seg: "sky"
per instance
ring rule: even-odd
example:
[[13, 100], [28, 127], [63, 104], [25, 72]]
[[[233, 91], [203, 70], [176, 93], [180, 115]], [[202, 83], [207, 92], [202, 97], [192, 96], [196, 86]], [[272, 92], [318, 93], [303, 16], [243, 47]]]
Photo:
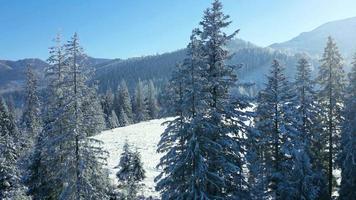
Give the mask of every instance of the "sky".
[[[69, 39], [74, 32], [78, 33], [83, 47], [88, 55], [99, 58], [127, 58], [174, 51], [185, 47], [188, 42], [192, 29], [197, 27], [205, 9], [210, 6], [212, 0], [0, 0], [0, 59], [7, 59], [14, 60], [26, 58], [37, 58], [46, 59], [48, 55], [48, 49], [53, 43], [53, 39], [57, 33], [62, 33], [64, 42]], [[237, 37], [254, 43], [260, 46], [267, 46], [273, 43], [286, 41], [298, 35], [302, 32], [309, 31], [327, 22], [356, 16], [356, 0], [221, 0], [224, 6], [224, 12], [230, 16], [233, 22], [226, 31], [231, 32], [237, 29], [241, 29]]]

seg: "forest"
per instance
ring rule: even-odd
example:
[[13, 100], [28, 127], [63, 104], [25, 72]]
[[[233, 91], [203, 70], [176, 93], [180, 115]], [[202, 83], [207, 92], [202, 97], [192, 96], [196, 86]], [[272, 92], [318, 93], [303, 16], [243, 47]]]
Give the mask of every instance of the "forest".
[[[336, 41], [331, 37], [327, 38], [321, 60], [316, 60], [304, 54], [295, 56], [261, 49], [249, 44], [235, 40], [238, 29], [229, 33], [225, 30], [231, 25], [230, 16], [224, 13], [222, 2], [214, 0], [210, 7], [205, 10], [199, 24], [192, 31], [186, 48], [175, 53], [164, 54], [154, 59], [146, 58], [138, 59], [145, 71], [135, 72], [139, 68], [135, 59], [123, 61], [117, 60], [107, 67], [100, 68], [106, 61], [92, 64], [81, 46], [77, 32], [65, 43], [60, 33], [56, 36], [41, 74], [34, 66], [28, 64], [25, 75], [26, 79], [20, 100], [15, 102], [9, 94], [0, 99], [0, 199], [9, 200], [85, 200], [89, 199], [134, 200], [138, 199], [189, 200], [329, 200], [356, 200], [356, 51], [351, 63], [344, 59]], [[116, 167], [117, 171], [114, 182], [106, 165], [109, 152], [103, 148], [105, 144], [95, 137], [105, 132], [160, 118], [165, 119], [165, 128], [155, 149], [162, 156], [155, 168], [160, 174], [154, 178], [157, 196], [144, 194], [143, 181], [148, 175], [141, 156], [143, 149], [133, 145], [122, 137], [123, 145]], [[267, 60], [270, 64], [263, 69], [251, 66], [258, 66]], [[259, 77], [257, 82], [248, 81], [249, 76]], [[163, 57], [155, 68], [150, 68]], [[352, 66], [347, 71], [345, 65]]]

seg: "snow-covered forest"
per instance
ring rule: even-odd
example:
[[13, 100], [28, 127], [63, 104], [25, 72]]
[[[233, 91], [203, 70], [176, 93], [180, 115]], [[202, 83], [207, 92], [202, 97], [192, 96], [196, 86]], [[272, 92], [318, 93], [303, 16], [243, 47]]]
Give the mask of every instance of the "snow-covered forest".
[[[235, 40], [240, 30], [232, 26], [230, 16], [224, 13], [223, 4], [218, 0], [213, 0], [212, 4], [202, 14], [201, 20], [192, 31], [186, 48], [177, 54], [161, 55], [161, 64], [156, 67], [161, 74], [149, 70], [133, 75], [137, 68], [132, 60], [122, 62], [123, 68], [112, 66], [100, 68], [106, 61], [93, 65], [83, 48], [77, 33], [66, 39], [59, 34], [54, 38], [46, 63], [40, 73], [34, 64], [26, 66], [25, 83], [18, 100], [14, 101], [14, 95], [3, 95], [0, 100], [0, 199], [9, 200], [134, 200], [138, 199], [189, 200], [356, 200], [356, 51], [352, 59], [344, 59], [336, 41], [330, 36], [325, 40], [324, 50], [320, 59], [303, 54], [291, 55], [286, 53], [258, 48], [250, 44]], [[158, 57], [152, 61], [144, 58], [142, 66], [147, 69]], [[269, 67], [263, 69], [256, 67], [267, 59]], [[174, 59], [174, 65], [171, 70], [161, 67], [170, 64]], [[257, 81], [249, 81], [249, 76], [255, 76]], [[243, 63], [254, 63], [251, 68]]]

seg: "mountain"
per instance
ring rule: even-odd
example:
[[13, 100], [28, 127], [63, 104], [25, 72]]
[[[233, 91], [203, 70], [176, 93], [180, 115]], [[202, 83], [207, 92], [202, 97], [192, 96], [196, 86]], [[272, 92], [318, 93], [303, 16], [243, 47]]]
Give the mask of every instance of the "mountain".
[[41, 80], [43, 77], [43, 72], [44, 68], [48, 65], [47, 63], [39, 59], [33, 58], [35, 59], [24, 59], [16, 61], [2, 60], [0, 60], [0, 94], [5, 92], [17, 90], [21, 90], [25, 80], [25, 76], [26, 68], [27, 66], [31, 66], [35, 72], [36, 73], [37, 73]]
[[[185, 49], [159, 55], [141, 57], [122, 60], [116, 60], [94, 67], [97, 69], [95, 79], [100, 80], [99, 88], [102, 93], [108, 89], [115, 90], [122, 79], [125, 79], [130, 89], [132, 90], [139, 78], [144, 81], [151, 79], [155, 82], [156, 85], [162, 85], [168, 80], [177, 63], [183, 61], [186, 53]], [[279, 59], [287, 68], [287, 73], [292, 77], [298, 59], [300, 58], [301, 54], [291, 54], [269, 48], [263, 48], [242, 40], [236, 39], [227, 44], [227, 47], [230, 51], [232, 55], [229, 63], [242, 66], [238, 71], [241, 79], [245, 82], [256, 83], [255, 88], [260, 88], [266, 79], [265, 80], [265, 75], [268, 71], [273, 59]]]
[[294, 52], [305, 52], [313, 56], [319, 56], [321, 55], [326, 44], [327, 39], [328, 35], [334, 38], [343, 56], [349, 60], [356, 51], [356, 17], [352, 17], [354, 18], [350, 18], [326, 23], [318, 27], [311, 31], [302, 33], [298, 36], [288, 41], [281, 43], [276, 43], [269, 46], [274, 49], [287, 51]]
[[[84, 61], [84, 65], [94, 68], [96, 73], [94, 77], [99, 83], [99, 91], [104, 92], [108, 90], [116, 90], [118, 85], [122, 79], [125, 79], [130, 90], [132, 91], [137, 83], [138, 79], [145, 81], [149, 80], [153, 80], [158, 88], [166, 83], [177, 63], [182, 62], [186, 54], [186, 50], [182, 49], [173, 52], [156, 55], [147, 56], [125, 59], [99, 59], [90, 57]], [[236, 39], [226, 45], [232, 54], [229, 64], [234, 64], [243, 66], [238, 71], [242, 81], [257, 84], [251, 89], [255, 91], [261, 87], [265, 80], [265, 75], [268, 71], [273, 59], [278, 59], [287, 66], [287, 73], [292, 76], [294, 73], [295, 66], [299, 57], [297, 54], [290, 54], [272, 49], [259, 47], [249, 42], [244, 41], [240, 39]], [[19, 91], [23, 88], [25, 77], [24, 73], [27, 65], [32, 64], [42, 81], [43, 75], [43, 71], [47, 63], [38, 59], [27, 59], [19, 61], [4, 61], [0, 62], [0, 69], [7, 72], [0, 77], [0, 92]]]

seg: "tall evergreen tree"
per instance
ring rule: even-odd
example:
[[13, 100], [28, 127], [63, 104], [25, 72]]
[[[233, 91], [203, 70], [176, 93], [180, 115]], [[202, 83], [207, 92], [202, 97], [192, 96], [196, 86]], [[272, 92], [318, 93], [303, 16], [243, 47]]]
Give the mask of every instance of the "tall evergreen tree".
[[260, 136], [257, 141], [259, 146], [263, 147], [263, 151], [260, 155], [263, 162], [263, 170], [268, 180], [272, 198], [279, 199], [286, 199], [289, 195], [297, 193], [296, 188], [291, 185], [292, 184], [289, 172], [295, 163], [293, 152], [295, 151], [293, 142], [297, 140], [297, 130], [296, 119], [293, 115], [294, 111], [294, 107], [293, 103], [295, 100], [291, 85], [286, 78], [284, 74], [284, 67], [281, 66], [277, 60], [274, 60], [272, 66], [266, 87], [266, 88], [261, 91], [258, 96], [255, 122], [257, 130], [260, 132]]
[[[157, 188], [162, 194], [162, 199], [183, 199], [206, 198], [205, 186], [207, 181], [204, 177], [207, 172], [203, 169], [199, 170], [202, 166], [206, 165], [203, 160], [202, 149], [207, 147], [198, 144], [204, 142], [199, 140], [193, 130], [189, 131], [189, 121], [199, 113], [200, 118], [203, 114], [202, 105], [206, 100], [202, 89], [204, 80], [206, 80], [206, 75], [203, 75], [203, 69], [201, 51], [202, 44], [198, 39], [199, 30], [195, 30], [192, 34], [190, 43], [188, 47], [187, 57], [182, 65], [177, 65], [177, 68], [172, 77], [170, 83], [172, 94], [171, 100], [172, 112], [176, 113], [178, 117], [168, 123], [168, 127], [161, 136], [161, 140], [158, 146], [158, 152], [165, 153], [160, 162], [159, 166], [164, 168], [161, 175], [157, 177]], [[191, 129], [195, 126], [192, 124]]]
[[163, 167], [163, 172], [155, 179], [158, 181], [156, 189], [160, 191], [163, 199], [240, 199], [249, 198], [246, 192], [247, 188], [243, 175], [242, 167], [245, 163], [243, 156], [243, 137], [246, 127], [244, 123], [247, 119], [246, 114], [240, 111], [249, 105], [242, 98], [232, 101], [229, 95], [230, 88], [234, 85], [236, 78], [233, 74], [233, 67], [225, 64], [228, 54], [224, 47], [229, 40], [237, 33], [227, 35], [221, 31], [230, 24], [228, 17], [222, 13], [222, 6], [219, 1], [215, 1], [210, 9], [206, 9], [202, 23], [202, 31], [194, 30], [189, 44], [187, 57], [182, 65], [178, 65], [178, 69], [173, 75], [171, 85], [177, 93], [173, 99], [172, 110], [180, 116], [169, 122], [168, 127], [161, 136], [161, 140], [158, 146], [158, 152], [166, 153], [160, 160], [159, 167]]
[[311, 72], [310, 65], [306, 59], [304, 58], [299, 60], [297, 67], [297, 72], [294, 86], [296, 90], [296, 102], [298, 122], [298, 129], [297, 146], [294, 148], [297, 149], [296, 160], [296, 165], [293, 170], [294, 174], [295, 186], [298, 190], [298, 194], [297, 198], [302, 199], [320, 199], [327, 194], [326, 187], [325, 171], [322, 167], [321, 153], [322, 149], [317, 149], [320, 145], [322, 126], [320, 126], [319, 115], [321, 111], [320, 107], [317, 103], [317, 96], [314, 87], [314, 83], [311, 79]]
[[31, 154], [25, 181], [29, 189], [29, 194], [33, 196], [34, 199], [54, 199], [58, 198], [63, 186], [62, 182], [60, 177], [54, 175], [56, 167], [60, 168], [62, 166], [63, 156], [59, 154], [64, 145], [60, 144], [52, 145], [53, 139], [59, 137], [64, 136], [64, 126], [67, 122], [66, 119], [62, 115], [66, 96], [64, 95], [65, 87], [64, 79], [68, 73], [68, 67], [65, 62], [66, 60], [66, 55], [61, 42], [61, 36], [57, 35], [54, 41], [55, 45], [49, 49], [50, 56], [47, 61], [50, 65], [45, 70], [45, 75], [47, 83], [47, 97], [45, 105], [44, 118], [44, 125], [43, 130], [37, 137], [33, 152]]
[[318, 93], [320, 104], [327, 109], [323, 117], [323, 123], [325, 131], [324, 137], [328, 138], [327, 145], [328, 156], [327, 160], [328, 166], [328, 186], [329, 198], [333, 197], [332, 196], [333, 188], [333, 180], [334, 158], [336, 154], [336, 150], [333, 146], [339, 147], [339, 141], [342, 118], [341, 114], [343, 107], [343, 100], [345, 85], [345, 80], [342, 60], [343, 60], [335, 43], [331, 37], [329, 37], [321, 61], [321, 65], [319, 69], [319, 74], [317, 78], [320, 88], [319, 95]]
[[139, 80], [136, 87], [135, 93], [135, 97], [134, 106], [136, 122], [139, 122], [147, 120], [147, 106], [145, 101], [145, 97], [143, 89], [143, 85], [141, 80]]
[[111, 128], [109, 119], [112, 114], [113, 109], [115, 113], [114, 106], [114, 96], [110, 89], [108, 90], [105, 95], [103, 95], [101, 103], [102, 108], [105, 116], [106, 126], [107, 128]]
[[28, 145], [31, 146], [35, 142], [36, 136], [40, 133], [42, 124], [41, 119], [40, 102], [39, 100], [37, 86], [37, 78], [35, 74], [32, 70], [30, 66], [28, 66], [26, 74], [27, 78], [25, 93], [26, 93], [25, 100], [24, 112], [23, 113], [22, 121], [26, 134], [26, 141], [28, 141]]
[[119, 114], [118, 120], [118, 124], [121, 128], [122, 127], [126, 126], [130, 124], [130, 121], [129, 117], [125, 114], [127, 113], [122, 109], [124, 108], [121, 108]]
[[120, 126], [120, 123], [116, 114], [114, 110], [112, 110], [108, 120], [109, 124], [108, 128], [109, 127], [111, 129], [112, 129], [116, 128]]
[[14, 122], [10, 115], [4, 100], [1, 97], [0, 102], [0, 199], [8, 200], [15, 199], [31, 199], [25, 195], [26, 189], [22, 184], [21, 181], [20, 171], [18, 167], [18, 160], [20, 152], [18, 151], [19, 147], [19, 143], [17, 143], [17, 131], [18, 131]]
[[[66, 54], [65, 65], [66, 73], [61, 73], [62, 77], [54, 79], [59, 83], [53, 86], [56, 99], [51, 99], [49, 105], [53, 104], [58, 110], [50, 112], [55, 118], [50, 117], [44, 130], [48, 133], [45, 139], [45, 164], [51, 173], [51, 179], [55, 182], [54, 189], [53, 198], [58, 199], [107, 199], [108, 180], [107, 173], [102, 170], [104, 151], [97, 144], [101, 142], [86, 136], [96, 134], [97, 129], [92, 128], [100, 125], [102, 123], [94, 116], [90, 114], [92, 110], [98, 110], [92, 103], [94, 94], [94, 89], [86, 85], [86, 76], [85, 71], [80, 63], [84, 56], [82, 49], [79, 45], [77, 33], [76, 33], [66, 46]], [[48, 78], [52, 79], [54, 75], [58, 75], [58, 61], [50, 68]]]
[[152, 80], [150, 80], [148, 84], [147, 100], [147, 104], [148, 114], [150, 118], [150, 119], [154, 119], [158, 117], [159, 108], [158, 108], [156, 96], [156, 90]]
[[225, 63], [230, 56], [225, 47], [230, 40], [238, 33], [238, 30], [229, 35], [223, 32], [223, 29], [227, 28], [231, 22], [228, 15], [225, 15], [222, 11], [222, 5], [220, 1], [215, 0], [210, 8], [205, 11], [203, 19], [200, 23], [202, 27], [203, 55], [207, 69], [207, 87], [210, 97], [207, 106], [207, 127], [205, 127], [205, 134], [215, 145], [208, 149], [210, 155], [208, 157], [208, 170], [214, 174], [215, 178], [209, 179], [214, 181], [209, 182], [207, 186], [210, 197], [225, 198], [230, 197], [234, 199], [243, 199], [248, 198], [246, 192], [247, 184], [243, 175], [243, 166], [246, 162], [244, 158], [244, 137], [242, 136], [246, 131], [245, 121], [247, 120], [248, 113], [241, 111], [250, 106], [242, 96], [232, 100], [229, 92], [238, 79], [234, 73], [235, 66], [230, 66]]
[[342, 131], [340, 160], [341, 162], [341, 185], [339, 195], [341, 200], [350, 200], [355, 198], [356, 194], [356, 139], [356, 84], [356, 55], [355, 53], [353, 64], [351, 71], [349, 75], [349, 84], [347, 88], [345, 106], [344, 112], [345, 122], [344, 120]]
[[[125, 80], [122, 80], [120, 84], [119, 91], [119, 104], [121, 108], [122, 106], [123, 111], [128, 118], [128, 121], [130, 124], [134, 122], [133, 121], [132, 107], [130, 94], [127, 87], [126, 82]], [[120, 113], [117, 114], [121, 115]]]

